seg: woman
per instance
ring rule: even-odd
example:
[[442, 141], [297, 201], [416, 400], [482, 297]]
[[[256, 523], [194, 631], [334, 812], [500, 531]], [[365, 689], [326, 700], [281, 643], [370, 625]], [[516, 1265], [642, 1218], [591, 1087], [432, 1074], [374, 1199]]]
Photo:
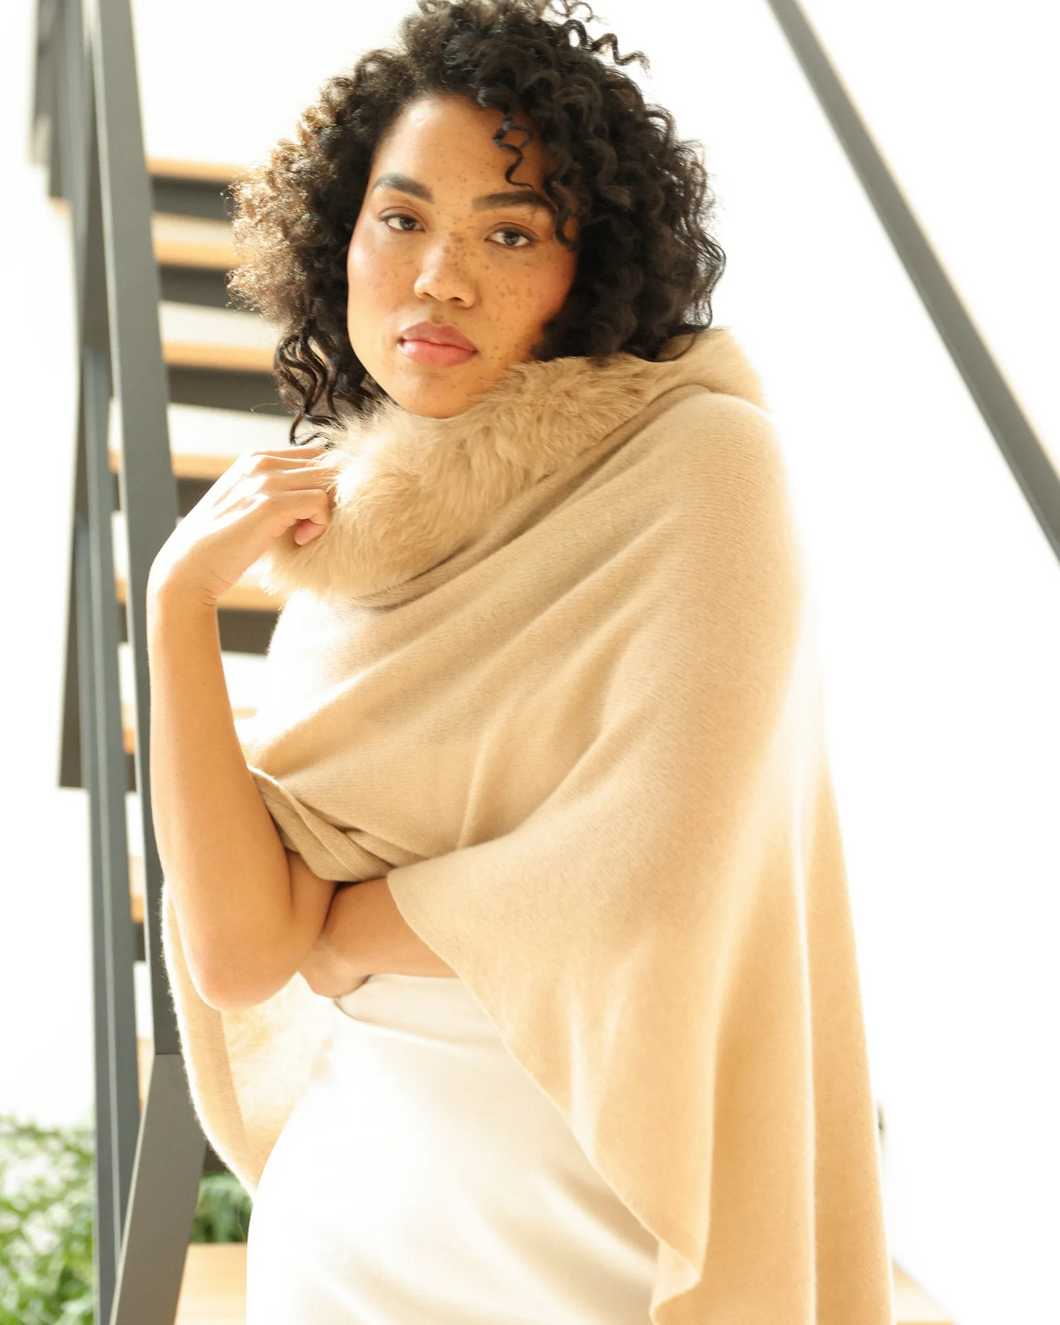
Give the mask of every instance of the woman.
[[[724, 261], [709, 232], [706, 173], [665, 112], [645, 106], [610, 36], [593, 42], [565, 3], [555, 18], [533, 0], [420, 0], [393, 49], [366, 54], [350, 77], [330, 81], [290, 142], [237, 188], [238, 292], [284, 326], [277, 376], [310, 440], [238, 461], [179, 526], [156, 560], [150, 582], [153, 810], [166, 881], [167, 951], [193, 1095], [208, 1136], [256, 1197], [248, 1253], [248, 1324], [625, 1325], [721, 1320], [882, 1325], [892, 1319], [871, 1094], [842, 855], [824, 752], [812, 626], [781, 460], [754, 372], [726, 332], [710, 329], [709, 297]], [[219, 597], [258, 559], [288, 599], [269, 649], [265, 694], [253, 723], [237, 735], [225, 692], [215, 616]]]

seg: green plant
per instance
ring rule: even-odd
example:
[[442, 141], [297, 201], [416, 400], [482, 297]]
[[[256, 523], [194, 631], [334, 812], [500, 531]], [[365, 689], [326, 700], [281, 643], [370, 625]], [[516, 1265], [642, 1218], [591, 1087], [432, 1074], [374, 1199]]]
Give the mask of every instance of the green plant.
[[200, 1180], [199, 1195], [191, 1237], [191, 1242], [246, 1242], [251, 1210], [250, 1199], [238, 1180], [228, 1171], [203, 1174]]
[[[0, 1325], [89, 1325], [93, 1318], [93, 1134], [90, 1126], [48, 1127], [0, 1115]], [[224, 1171], [202, 1175], [191, 1237], [192, 1242], [245, 1242], [251, 1209], [249, 1198], [233, 1174]]]
[[0, 1325], [72, 1325], [93, 1320], [92, 1133], [88, 1127], [49, 1128], [0, 1116]]

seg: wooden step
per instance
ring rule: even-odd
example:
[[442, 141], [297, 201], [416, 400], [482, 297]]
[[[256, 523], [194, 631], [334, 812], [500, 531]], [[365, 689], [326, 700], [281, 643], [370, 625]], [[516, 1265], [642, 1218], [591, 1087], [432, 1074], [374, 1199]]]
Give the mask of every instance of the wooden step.
[[[187, 1249], [175, 1325], [233, 1325], [237, 1322], [245, 1322], [246, 1243], [190, 1243]], [[144, 1106], [153, 1062], [154, 1042], [148, 1037], [138, 1036], [137, 1049], [141, 1111]]]
[[149, 156], [146, 161], [149, 175], [160, 178], [177, 179], [201, 183], [215, 183], [222, 186], [227, 185], [246, 168], [228, 163], [204, 162], [194, 162], [178, 159]]
[[[175, 1325], [245, 1325], [246, 1243], [190, 1243], [187, 1249], [175, 1321]], [[153, 1061], [153, 1040], [143, 1036], [137, 1038], [137, 1050], [140, 1087], [140, 1105], [143, 1110]]]
[[[268, 593], [257, 580], [252, 566], [235, 586], [219, 600], [219, 606], [224, 609], [243, 610], [278, 611], [283, 606], [283, 598]], [[117, 511], [113, 513], [112, 531], [113, 535], [116, 595], [119, 602], [125, 604], [127, 594], [127, 548], [123, 512]]]
[[153, 211], [167, 214], [208, 218], [228, 225], [231, 220], [231, 198], [229, 187], [237, 175], [243, 174], [243, 168], [224, 164], [204, 164], [154, 158], [148, 160]]
[[190, 216], [157, 212], [152, 215], [152, 234], [155, 257], [160, 265], [227, 271], [235, 265], [235, 256], [230, 225], [226, 222]]
[[154, 1048], [153, 1039], [143, 1036], [137, 1036], [137, 1053], [140, 1107], [142, 1112], [146, 1101], [147, 1091], [153, 1064]]
[[[289, 419], [281, 416], [193, 405], [169, 404], [167, 413], [173, 473], [175, 477], [214, 481], [244, 452], [256, 449], [271, 449], [288, 445]], [[111, 471], [117, 473], [120, 469], [122, 446], [120, 411], [115, 408], [111, 411], [109, 455]]]
[[225, 309], [163, 301], [159, 305], [164, 360], [168, 366], [271, 373], [278, 331], [255, 313], [236, 309]]
[[130, 900], [132, 920], [137, 924], [142, 924], [145, 919], [145, 886], [143, 862], [143, 855], [133, 855], [130, 851], [129, 858]]
[[953, 1317], [936, 1303], [896, 1262], [892, 1261], [892, 1276], [896, 1325], [954, 1325]]
[[142, 823], [139, 800], [139, 793], [135, 791], [127, 791], [125, 796], [126, 814], [126, 828], [131, 907], [133, 922], [142, 923], [144, 919], [144, 900], [145, 894], [144, 883]]
[[246, 1243], [192, 1243], [188, 1247], [175, 1325], [245, 1325]]

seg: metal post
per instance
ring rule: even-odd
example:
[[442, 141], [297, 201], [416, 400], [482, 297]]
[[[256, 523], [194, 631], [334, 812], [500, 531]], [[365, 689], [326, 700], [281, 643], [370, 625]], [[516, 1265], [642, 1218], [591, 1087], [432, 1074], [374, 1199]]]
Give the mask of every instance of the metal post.
[[112, 485], [106, 461], [106, 433], [110, 388], [108, 336], [95, 146], [79, 4], [69, 0], [53, 27], [52, 55], [63, 76], [55, 81], [54, 148], [71, 211], [74, 245], [80, 373], [78, 415], [78, 472], [75, 544], [79, 673], [81, 678], [82, 766], [90, 797], [92, 834], [92, 896], [96, 1091], [95, 1150], [98, 1303], [101, 1316], [108, 1314], [116, 1280], [119, 1246], [131, 1182], [139, 1120], [133, 963], [135, 956], [129, 894], [125, 810], [125, 758], [123, 749], [118, 662], [118, 622], [111, 541]]
[[[39, 26], [42, 54], [35, 111], [38, 149], [46, 151], [71, 209], [80, 351], [78, 458], [69, 618], [77, 642], [67, 647], [78, 680], [68, 677], [63, 769], [82, 778], [91, 802], [93, 989], [96, 1060], [96, 1261], [97, 1321], [123, 1325], [173, 1325], [206, 1145], [190, 1101], [161, 948], [161, 875], [150, 813], [148, 673], [146, 647], [146, 580], [155, 555], [177, 520], [176, 491], [169, 458], [165, 380], [158, 324], [159, 287], [150, 238], [151, 205], [143, 151], [129, 0], [101, 0], [85, 32], [80, 0], [41, 0]], [[116, 601], [111, 526], [115, 490], [107, 453], [112, 385], [123, 421], [124, 461], [119, 482], [129, 540], [126, 621], [135, 670], [137, 717], [136, 769], [146, 846], [146, 944], [152, 991], [155, 1059], [142, 1120], [139, 1115], [133, 974], [135, 954], [130, 906], [125, 813], [126, 777], [118, 664], [119, 609]], [[79, 735], [79, 750], [71, 756], [71, 741]]]
[[133, 1168], [131, 1196], [124, 1227], [111, 1325], [173, 1325], [206, 1144], [190, 1100], [161, 946], [161, 873], [151, 817], [149, 736], [150, 726], [146, 607], [148, 573], [158, 551], [178, 522], [176, 484], [172, 474], [166, 412], [167, 390], [158, 319], [160, 288], [151, 239], [151, 198], [143, 147], [130, 0], [94, 0], [89, 28], [94, 79], [112, 369], [122, 425], [123, 457], [119, 483], [128, 541], [127, 627], [134, 664], [137, 738], [135, 756], [143, 828], [145, 880], [145, 941], [151, 984], [155, 1055]]
[[129, 576], [126, 611], [135, 675], [137, 722], [136, 774], [144, 823], [147, 951], [151, 968], [156, 1053], [179, 1052], [179, 1039], [160, 950], [161, 870], [154, 841], [150, 807], [149, 722], [149, 680], [146, 631], [146, 589], [150, 566], [179, 519], [175, 484], [171, 468], [167, 414], [167, 384], [162, 355], [158, 312], [160, 285], [151, 240], [151, 196], [142, 142], [135, 54], [129, 0], [94, 0], [91, 33], [98, 132], [112, 364], [122, 427], [124, 457], [120, 476], [121, 501], [127, 529]]
[[134, 981], [135, 941], [130, 902], [125, 799], [126, 773], [118, 661], [119, 626], [112, 544], [113, 485], [107, 457], [107, 433], [111, 385], [99, 201], [91, 101], [86, 99], [85, 115], [90, 162], [85, 223], [81, 359], [81, 419], [86, 461], [92, 622], [95, 659], [93, 695], [96, 715], [97, 794], [102, 835], [102, 877], [109, 1058], [111, 1081], [111, 1150], [114, 1166], [114, 1219], [117, 1230], [122, 1229], [130, 1190], [139, 1122], [139, 1103]]
[[[81, 759], [90, 817], [91, 906], [94, 1066], [95, 1145], [94, 1150], [94, 1230], [95, 1318], [97, 1322], [108, 1320], [116, 1281], [120, 1231], [114, 1222], [115, 1195], [111, 1143], [111, 1081], [108, 1036], [107, 994], [101, 837], [99, 803], [95, 795], [98, 767], [95, 752], [96, 735], [93, 702], [93, 653], [89, 607], [91, 596], [87, 517], [78, 513], [75, 517], [73, 547], [75, 606], [74, 616], [78, 638], [77, 672], [81, 691]], [[79, 467], [83, 471], [83, 457]]]

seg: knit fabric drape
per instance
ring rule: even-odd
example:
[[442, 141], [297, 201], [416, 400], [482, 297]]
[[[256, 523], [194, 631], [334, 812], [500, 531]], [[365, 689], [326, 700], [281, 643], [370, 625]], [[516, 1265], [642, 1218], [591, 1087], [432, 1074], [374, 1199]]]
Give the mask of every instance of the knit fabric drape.
[[[659, 1242], [653, 1325], [890, 1325], [893, 1318], [873, 1102], [843, 849], [826, 752], [814, 613], [783, 455], [755, 373], [725, 328], [672, 343], [659, 363], [623, 355], [519, 364], [465, 413], [443, 420], [411, 415], [390, 401], [332, 434], [343, 467], [328, 531], [301, 549], [286, 535], [264, 561], [269, 582], [289, 595], [269, 649], [262, 706], [239, 730], [249, 767], [286, 844], [323, 877], [350, 882], [384, 875], [405, 921], [468, 984], [510, 1051], [552, 1100], [596, 1170]], [[189, 977], [172, 900], [166, 895], [166, 947], [192, 1091], [207, 1136], [251, 1191], [306, 1078], [331, 1009], [296, 976], [277, 996], [248, 1011], [217, 1012], [201, 1001]]]

